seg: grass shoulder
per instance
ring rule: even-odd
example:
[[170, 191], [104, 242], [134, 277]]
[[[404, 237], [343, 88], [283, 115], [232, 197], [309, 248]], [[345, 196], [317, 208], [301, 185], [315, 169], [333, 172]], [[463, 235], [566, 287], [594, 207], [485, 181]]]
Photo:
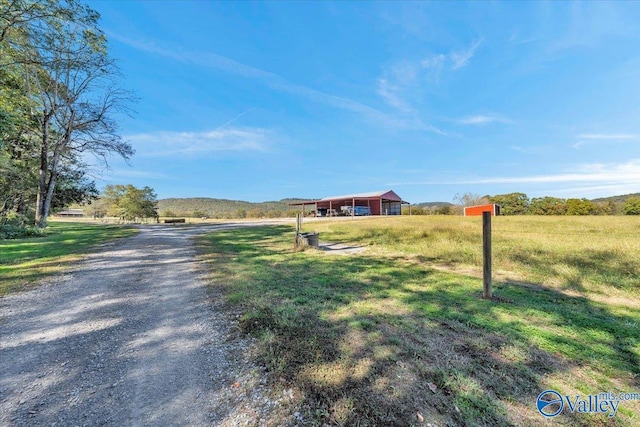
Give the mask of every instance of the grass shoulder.
[[[214, 232], [200, 239], [202, 258], [211, 263], [211, 286], [223, 293], [229, 303], [242, 309], [241, 329], [258, 337], [257, 359], [269, 369], [275, 379], [282, 379], [297, 390], [299, 410], [308, 425], [425, 425], [426, 421], [438, 425], [539, 425], [544, 421], [534, 406], [537, 394], [552, 387], [570, 393], [590, 394], [610, 390], [636, 390], [640, 367], [640, 308], [589, 298], [589, 288], [574, 296], [557, 287], [543, 285], [527, 286], [508, 281], [495, 282], [495, 292], [505, 302], [497, 303], [480, 299], [482, 284], [478, 277], [438, 270], [428, 258], [436, 255], [407, 256], [395, 245], [410, 229], [421, 235], [440, 232], [411, 225], [400, 233], [376, 229], [369, 220], [327, 227], [323, 232], [343, 241], [363, 242], [362, 234], [372, 239], [367, 243], [380, 249], [352, 256], [332, 256], [317, 250], [293, 251], [293, 230], [288, 225]], [[637, 402], [624, 403], [614, 419], [593, 415], [560, 415], [562, 425], [631, 425], [640, 415]], [[458, 227], [452, 221], [446, 234], [464, 251], [466, 222]], [[574, 267], [589, 274], [589, 265], [577, 263]]]
[[0, 241], [0, 296], [28, 288], [44, 278], [64, 270], [72, 263], [79, 260], [96, 246], [114, 239], [131, 236], [137, 232], [135, 228], [125, 226], [67, 222], [51, 222], [43, 236], [20, 239]]

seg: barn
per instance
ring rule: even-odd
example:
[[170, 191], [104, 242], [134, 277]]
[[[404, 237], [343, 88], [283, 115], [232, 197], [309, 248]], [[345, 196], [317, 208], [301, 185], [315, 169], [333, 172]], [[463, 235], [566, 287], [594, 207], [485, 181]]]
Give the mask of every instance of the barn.
[[481, 205], [466, 207], [464, 209], [464, 216], [482, 216], [482, 212], [491, 212], [492, 216], [496, 216], [500, 215], [500, 206], [496, 204], [484, 204], [486, 205]]
[[378, 215], [401, 215], [401, 208], [403, 204], [410, 205], [405, 201], [392, 190], [377, 192], [365, 193], [328, 197], [321, 199], [298, 202], [289, 204], [290, 207], [299, 206], [304, 213], [305, 206], [312, 206], [316, 216], [355, 216]]
[[80, 218], [84, 217], [84, 213], [82, 209], [68, 209], [56, 213], [55, 216], [61, 218]]

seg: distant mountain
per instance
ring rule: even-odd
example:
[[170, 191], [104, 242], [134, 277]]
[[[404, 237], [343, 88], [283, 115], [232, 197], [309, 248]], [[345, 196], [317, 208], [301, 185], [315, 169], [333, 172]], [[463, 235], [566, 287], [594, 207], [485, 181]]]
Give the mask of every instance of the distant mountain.
[[596, 203], [603, 202], [624, 203], [628, 197], [636, 197], [640, 196], [640, 193], [632, 193], [630, 194], [614, 196], [603, 198], [592, 199], [591, 201]]
[[273, 217], [286, 216], [289, 209], [288, 204], [307, 199], [285, 199], [278, 201], [270, 201], [258, 203], [235, 200], [220, 199], [212, 198], [170, 198], [158, 200], [158, 211], [161, 216], [194, 217], [199, 217], [204, 216], [212, 218], [264, 217]]
[[428, 208], [440, 208], [444, 206], [453, 206], [453, 204], [448, 202], [423, 202], [415, 204], [411, 205], [423, 208], [427, 207]]

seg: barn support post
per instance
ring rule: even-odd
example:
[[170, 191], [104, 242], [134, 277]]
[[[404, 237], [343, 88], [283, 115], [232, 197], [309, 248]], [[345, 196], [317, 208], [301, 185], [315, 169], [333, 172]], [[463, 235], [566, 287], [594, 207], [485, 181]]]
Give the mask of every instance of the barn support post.
[[483, 299], [492, 299], [492, 256], [491, 252], [492, 248], [491, 241], [491, 220], [492, 212], [482, 212], [483, 224]]

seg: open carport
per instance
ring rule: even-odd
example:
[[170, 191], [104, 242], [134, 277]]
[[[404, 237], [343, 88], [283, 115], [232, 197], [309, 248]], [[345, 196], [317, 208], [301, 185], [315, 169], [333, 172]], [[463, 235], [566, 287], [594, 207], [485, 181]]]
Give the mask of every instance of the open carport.
[[299, 207], [304, 212], [306, 206], [312, 206], [316, 216], [341, 216], [388, 215], [401, 215], [401, 208], [403, 204], [410, 205], [392, 190], [385, 191], [355, 194], [339, 196], [329, 197], [321, 199], [290, 203], [288, 207]]

